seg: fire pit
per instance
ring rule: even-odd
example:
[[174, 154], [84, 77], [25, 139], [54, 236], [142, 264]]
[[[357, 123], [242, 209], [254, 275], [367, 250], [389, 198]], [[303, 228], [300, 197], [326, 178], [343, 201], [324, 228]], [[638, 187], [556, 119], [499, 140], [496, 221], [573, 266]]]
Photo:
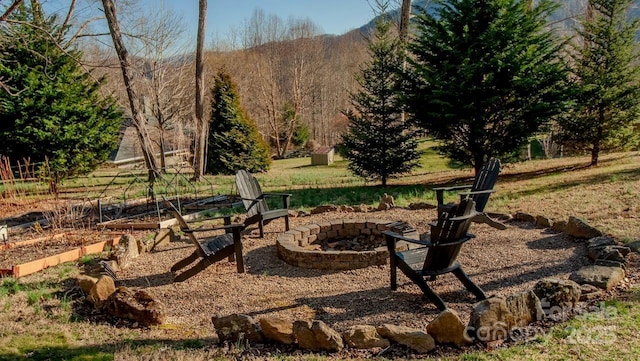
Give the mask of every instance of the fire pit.
[[279, 258], [292, 265], [305, 268], [340, 270], [346, 270], [386, 264], [389, 258], [382, 231], [390, 230], [409, 237], [418, 238], [417, 230], [403, 222], [378, 220], [333, 220], [335, 221], [307, 225], [292, 229], [279, 236], [277, 240], [277, 251]]

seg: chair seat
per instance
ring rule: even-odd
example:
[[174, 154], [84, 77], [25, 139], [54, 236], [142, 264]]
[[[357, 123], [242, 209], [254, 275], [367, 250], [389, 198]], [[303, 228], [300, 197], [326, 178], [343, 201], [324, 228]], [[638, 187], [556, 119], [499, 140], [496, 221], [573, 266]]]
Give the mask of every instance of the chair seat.
[[428, 246], [422, 248], [414, 249], [406, 251], [400, 252], [396, 252], [396, 256], [401, 260], [414, 271], [419, 274], [423, 276], [435, 276], [451, 272], [455, 269], [461, 267], [457, 261], [450, 264], [449, 267], [430, 270], [431, 269], [424, 269], [424, 263], [429, 250]]
[[276, 210], [272, 210], [266, 211], [261, 213], [263, 219], [266, 220], [274, 219], [283, 217], [288, 215], [288, 209], [274, 209]]
[[234, 242], [233, 235], [230, 233], [224, 233], [226, 234], [219, 235], [212, 238], [202, 240], [201, 242], [203, 250], [208, 251], [207, 256], [218, 252], [228, 247], [233, 246]]

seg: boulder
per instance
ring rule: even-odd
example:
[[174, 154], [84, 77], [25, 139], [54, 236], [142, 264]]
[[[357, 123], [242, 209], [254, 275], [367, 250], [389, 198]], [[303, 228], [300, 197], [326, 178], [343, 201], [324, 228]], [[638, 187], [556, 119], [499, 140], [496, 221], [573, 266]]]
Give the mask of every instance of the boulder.
[[366, 325], [357, 325], [352, 327], [345, 331], [342, 336], [345, 342], [349, 347], [360, 349], [385, 348], [389, 346], [390, 344], [388, 340], [380, 335], [374, 326]]
[[566, 227], [564, 231], [565, 234], [578, 238], [590, 239], [592, 238], [602, 236], [602, 232], [595, 228], [591, 226], [585, 221], [579, 218], [572, 216], [570, 216]]
[[608, 245], [606, 246], [592, 247], [588, 249], [588, 257], [593, 261], [600, 259], [604, 260], [608, 260], [623, 263], [627, 262], [626, 261], [625, 257], [630, 253], [630, 248], [622, 246], [612, 245]]
[[377, 208], [377, 210], [388, 210], [394, 208], [395, 208], [395, 204], [393, 196], [391, 196], [386, 193], [384, 193], [384, 194], [381, 198], [380, 202]]
[[437, 206], [429, 203], [423, 202], [417, 202], [413, 203], [410, 203], [408, 206], [409, 209], [414, 210], [428, 210], [437, 208]]
[[99, 277], [94, 285], [90, 290], [87, 299], [93, 304], [96, 309], [100, 309], [104, 308], [107, 304], [110, 298], [116, 291], [114, 280], [108, 276], [104, 275]]
[[536, 223], [536, 217], [530, 214], [525, 213], [521, 212], [519, 212], [514, 215], [514, 219], [518, 221], [530, 222], [531, 223]]
[[575, 282], [571, 280], [548, 278], [540, 281], [534, 286], [533, 291], [540, 300], [544, 308], [548, 310], [553, 307], [567, 308], [573, 308], [579, 300], [581, 293], [580, 286]]
[[382, 336], [389, 339], [394, 342], [408, 347], [420, 353], [427, 353], [435, 348], [435, 341], [433, 337], [424, 331], [403, 326], [398, 326], [389, 324], [385, 324], [377, 328], [378, 333]]
[[581, 285], [581, 294], [580, 301], [587, 301], [592, 300], [598, 298], [602, 294], [602, 290], [599, 288], [595, 286], [588, 284], [585, 284]]
[[567, 221], [555, 221], [557, 222], [553, 222], [552, 226], [550, 227], [554, 230], [558, 232], [564, 232], [567, 226]]
[[432, 336], [438, 344], [453, 344], [459, 347], [469, 344], [471, 341], [466, 335], [466, 325], [461, 320], [457, 313], [450, 309], [448, 309], [441, 312], [427, 327], [428, 334]]
[[552, 226], [552, 221], [548, 218], [544, 216], [538, 215], [535, 219], [535, 224], [542, 227], [548, 228]]
[[[89, 294], [91, 290], [97, 282], [98, 278], [83, 274], [82, 274], [77, 277], [77, 279], [78, 285], [85, 295]], [[114, 290], [115, 292], [115, 287]]]
[[298, 320], [293, 323], [293, 332], [300, 348], [315, 351], [325, 351], [336, 352], [342, 349], [344, 345], [341, 335], [323, 322], [318, 320], [310, 321], [302, 320]]
[[153, 297], [147, 292], [143, 290], [135, 291], [126, 287], [119, 287], [112, 295], [109, 300], [107, 308], [110, 313], [117, 317], [126, 318], [137, 322], [144, 326], [159, 325], [163, 323], [165, 318], [165, 309], [164, 305]]
[[612, 260], [598, 259], [594, 261], [594, 265], [604, 266], [609, 267], [617, 267], [622, 269], [626, 271], [626, 266], [624, 262], [620, 262]]
[[337, 209], [339, 208], [335, 205], [323, 205], [315, 208], [310, 211], [311, 214], [317, 214], [335, 211], [339, 210]]
[[235, 342], [247, 340], [252, 343], [263, 343], [264, 339], [263, 334], [257, 322], [250, 316], [243, 314], [233, 314], [228, 316], [221, 316], [217, 315], [212, 317], [212, 322], [221, 342], [227, 341], [236, 343]]
[[630, 248], [630, 250], [636, 253], [640, 253], [640, 240], [637, 240], [626, 244], [626, 246]]
[[504, 340], [508, 338], [510, 330], [515, 324], [515, 320], [510, 310], [507, 305], [505, 298], [500, 296], [494, 296], [476, 303], [473, 307], [470, 319], [468, 331], [470, 335], [483, 342], [486, 343]]
[[507, 306], [514, 318], [515, 325], [521, 327], [526, 326], [533, 322], [538, 321], [543, 319], [545, 315], [540, 300], [532, 290], [516, 293], [511, 295], [506, 298], [506, 302]]
[[294, 322], [278, 318], [260, 318], [259, 323], [260, 327], [265, 338], [282, 344], [288, 345], [292, 344], [295, 340], [293, 332], [293, 323]]
[[114, 245], [114, 249], [109, 259], [116, 260], [117, 263], [120, 269], [126, 269], [133, 261], [133, 260], [139, 256], [139, 248], [138, 244], [133, 236], [128, 234], [124, 234], [120, 239], [117, 245]]
[[601, 247], [606, 246], [611, 246], [616, 245], [616, 241], [612, 238], [608, 236], [601, 236], [597, 237], [593, 237], [586, 241], [586, 244], [587, 248]]
[[141, 242], [141, 246], [140, 253], [153, 251], [157, 247], [166, 244], [170, 242], [174, 242], [176, 239], [174, 231], [170, 228], [163, 228], [158, 230], [155, 235], [153, 241]]
[[597, 265], [590, 265], [581, 268], [570, 275], [570, 279], [580, 284], [589, 284], [605, 290], [610, 290], [622, 281], [625, 276], [625, 271], [619, 267], [612, 267]]

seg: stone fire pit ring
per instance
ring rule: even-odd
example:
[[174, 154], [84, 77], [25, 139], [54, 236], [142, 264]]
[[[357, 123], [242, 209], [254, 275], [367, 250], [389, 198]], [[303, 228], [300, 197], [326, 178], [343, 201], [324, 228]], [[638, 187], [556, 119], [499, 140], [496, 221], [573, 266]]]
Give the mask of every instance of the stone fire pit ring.
[[[290, 265], [305, 268], [335, 270], [348, 270], [362, 268], [375, 265], [383, 265], [388, 263], [389, 255], [383, 239], [382, 231], [390, 230], [411, 238], [418, 238], [418, 233], [414, 228], [403, 222], [372, 219], [367, 220], [345, 219], [304, 225], [285, 232], [279, 236], [276, 243], [278, 257]], [[347, 250], [339, 251], [335, 250], [320, 250], [318, 246], [322, 241], [351, 237], [356, 237], [374, 235], [380, 238], [380, 246], [372, 250], [359, 251]]]

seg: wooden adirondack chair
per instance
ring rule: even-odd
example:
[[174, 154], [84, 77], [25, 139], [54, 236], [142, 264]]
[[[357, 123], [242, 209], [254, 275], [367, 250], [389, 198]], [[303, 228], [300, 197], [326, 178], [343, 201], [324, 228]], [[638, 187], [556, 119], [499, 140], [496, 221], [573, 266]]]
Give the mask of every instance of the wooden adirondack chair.
[[[173, 282], [181, 282], [193, 276], [210, 265], [227, 257], [231, 262], [235, 259], [238, 273], [244, 273], [244, 266], [241, 236], [241, 232], [245, 227], [240, 224], [231, 224], [231, 216], [221, 216], [208, 219], [217, 219], [221, 218], [225, 221], [223, 225], [206, 228], [200, 228], [192, 229], [171, 202], [165, 201], [167, 207], [178, 221], [182, 232], [184, 232], [196, 248], [192, 254], [174, 264], [171, 268], [171, 272], [176, 272], [198, 260], [200, 261], [189, 269], [176, 276]], [[225, 233], [201, 239], [196, 237], [196, 233], [211, 232], [217, 230], [224, 230]]]
[[[237, 188], [247, 212], [247, 218], [244, 223], [245, 227], [254, 223], [258, 223], [260, 235], [260, 239], [264, 237], [264, 225], [275, 219], [284, 218], [285, 222], [285, 229], [289, 231], [289, 215], [288, 211], [290, 194], [272, 193], [263, 193], [259, 184], [256, 178], [246, 170], [239, 170], [236, 174], [235, 180]], [[270, 210], [267, 201], [267, 197], [282, 197], [282, 208]]]
[[498, 229], [506, 229], [505, 225], [488, 217], [484, 212], [485, 207], [491, 194], [495, 191], [494, 187], [500, 171], [501, 165], [499, 159], [490, 159], [479, 171], [474, 180], [473, 184], [447, 187], [442, 187], [434, 188], [438, 204], [438, 214], [445, 212], [450, 212], [451, 208], [456, 205], [452, 203], [444, 204], [444, 192], [449, 191], [455, 191], [466, 190], [459, 193], [460, 200], [467, 199], [472, 199], [476, 204], [475, 209], [477, 213], [473, 220], [475, 222], [486, 223]]
[[[476, 213], [474, 209], [475, 201], [468, 199], [464, 199], [456, 206], [451, 209], [451, 213], [442, 213], [436, 223], [431, 225], [431, 231], [429, 235], [424, 236], [419, 240], [405, 237], [390, 231], [383, 231], [390, 257], [390, 282], [392, 291], [397, 289], [397, 271], [398, 267], [410, 280], [417, 284], [426, 296], [442, 311], [447, 308], [444, 302], [430, 287], [424, 278], [429, 276], [432, 281], [436, 276], [448, 273], [453, 273], [469, 291], [473, 293], [478, 300], [487, 299], [483, 290], [468, 277], [456, 259], [464, 243], [473, 238], [472, 234], [467, 233], [472, 219]], [[396, 241], [404, 241], [421, 245], [421, 247], [399, 252], [396, 248]]]

